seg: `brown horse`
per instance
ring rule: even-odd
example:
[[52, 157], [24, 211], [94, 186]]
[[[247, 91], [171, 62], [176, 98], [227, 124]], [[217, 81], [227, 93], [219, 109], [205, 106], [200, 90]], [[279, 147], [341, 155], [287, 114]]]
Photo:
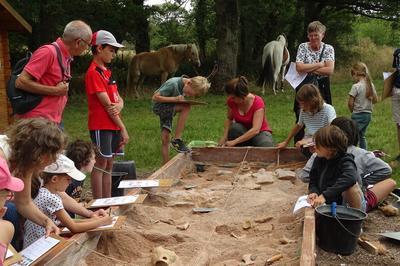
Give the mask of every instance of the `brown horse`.
[[139, 98], [138, 89], [142, 84], [145, 76], [151, 76], [160, 75], [162, 84], [168, 79], [168, 75], [176, 72], [181, 62], [185, 60], [192, 62], [198, 66], [200, 66], [200, 62], [197, 48], [195, 44], [178, 44], [161, 48], [154, 52], [143, 52], [136, 55], [132, 58], [128, 71], [127, 86], [128, 90], [134, 89], [136, 96]]

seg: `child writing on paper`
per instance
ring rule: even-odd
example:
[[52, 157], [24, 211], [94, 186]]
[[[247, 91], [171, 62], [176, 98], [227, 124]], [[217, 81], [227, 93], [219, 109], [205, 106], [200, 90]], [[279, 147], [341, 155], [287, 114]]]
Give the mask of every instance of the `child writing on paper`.
[[359, 144], [360, 148], [367, 150], [367, 143], [365, 135], [366, 131], [371, 119], [373, 104], [377, 102], [377, 94], [374, 86], [371, 79], [367, 66], [363, 62], [358, 62], [353, 65], [351, 72], [352, 77], [355, 82], [352, 87], [349, 93], [348, 106], [351, 113], [352, 111], [351, 119], [355, 121], [357, 124], [359, 135]]
[[[73, 233], [83, 232], [104, 225], [110, 224], [112, 220], [111, 216], [95, 217], [83, 222], [76, 223], [67, 213], [64, 208], [59, 192], [64, 192], [70, 183], [72, 178], [78, 181], [82, 181], [85, 177], [83, 173], [76, 169], [73, 162], [64, 155], [60, 154], [55, 162], [44, 169], [41, 177], [43, 181], [43, 188], [34, 187], [31, 189], [37, 191], [37, 195], [34, 199], [34, 202], [42, 212], [46, 214], [55, 224], [65, 226]], [[35, 224], [28, 219], [25, 223], [24, 248], [25, 248], [41, 237], [45, 235], [45, 229], [42, 227]]]
[[14, 228], [12, 224], [8, 221], [3, 220], [2, 218], [6, 211], [5, 202], [13, 197], [13, 192], [18, 192], [23, 190], [24, 184], [22, 180], [18, 178], [12, 176], [9, 170], [7, 163], [4, 159], [0, 157], [0, 229], [0, 265], [2, 265], [6, 254], [8, 245], [11, 241], [13, 237], [14, 233]]
[[[98, 149], [92, 142], [78, 139], [70, 143], [69, 143], [65, 151], [65, 155], [74, 162], [75, 167], [79, 170], [85, 174], [92, 172], [94, 165], [96, 161], [95, 156]], [[59, 193], [62, 198], [64, 205], [66, 201], [69, 203], [69, 207], [67, 210], [71, 217], [75, 219], [75, 214], [79, 215], [84, 217], [91, 218], [95, 216], [107, 216], [106, 212], [102, 209], [99, 209], [95, 211], [92, 211], [84, 207], [80, 204], [76, 202], [81, 200], [81, 196], [84, 180], [80, 181], [73, 179], [71, 183], [66, 190], [64, 194], [64, 192]]]
[[[161, 152], [164, 165], [169, 159], [169, 144], [178, 151], [183, 153], [190, 151], [181, 138], [183, 133], [184, 127], [190, 111], [191, 105], [187, 103], [175, 103], [177, 102], [185, 100], [185, 96], [192, 96], [197, 97], [203, 95], [208, 91], [210, 84], [205, 77], [197, 76], [192, 78], [180, 77], [175, 77], [168, 80], [153, 94], [152, 99], [154, 101], [153, 112], [160, 117], [161, 137], [162, 145]], [[172, 130], [172, 123], [174, 115], [178, 112], [179, 116], [177, 123], [177, 126], [175, 131], [174, 138], [170, 141], [170, 134]]]
[[334, 108], [332, 105], [325, 103], [317, 87], [312, 84], [307, 84], [302, 86], [296, 95], [296, 99], [299, 103], [301, 108], [298, 122], [296, 124], [289, 133], [288, 137], [282, 142], [277, 145], [278, 149], [286, 148], [291, 139], [305, 126], [305, 135], [303, 139], [296, 142], [295, 145], [308, 157], [312, 156], [313, 147], [308, 147], [312, 142], [312, 138], [316, 131], [321, 128], [330, 124], [332, 120], [337, 116]]
[[351, 207], [360, 209], [365, 211], [366, 207], [364, 196], [357, 181], [358, 177], [357, 168], [355, 164], [353, 155], [346, 153], [348, 140], [344, 132], [338, 127], [333, 125], [329, 125], [318, 130], [314, 137], [316, 157], [312, 166], [310, 173], [310, 177], [308, 201], [314, 208], [325, 203], [329, 204], [333, 202], [344, 205], [348, 204]]

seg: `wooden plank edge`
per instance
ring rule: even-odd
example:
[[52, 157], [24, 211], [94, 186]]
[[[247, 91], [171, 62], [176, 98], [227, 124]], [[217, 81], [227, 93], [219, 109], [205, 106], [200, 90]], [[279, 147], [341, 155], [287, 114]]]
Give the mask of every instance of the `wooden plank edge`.
[[314, 209], [309, 207], [306, 207], [304, 216], [303, 235], [300, 262], [300, 266], [306, 266], [315, 265], [315, 242], [316, 238], [315, 231], [315, 218]]

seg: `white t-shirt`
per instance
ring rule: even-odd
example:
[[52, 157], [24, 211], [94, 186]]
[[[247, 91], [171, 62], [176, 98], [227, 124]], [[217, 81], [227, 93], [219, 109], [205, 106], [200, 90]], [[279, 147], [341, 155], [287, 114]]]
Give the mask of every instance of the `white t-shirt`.
[[[354, 102], [353, 113], [359, 113], [363, 112], [372, 113], [373, 105], [371, 100], [366, 98], [366, 94], [367, 86], [365, 80], [361, 80], [357, 83], [352, 85], [352, 87], [349, 93], [350, 96], [354, 97]], [[376, 94], [376, 91], [374, 86], [372, 83], [373, 94], [377, 95]]]
[[318, 112], [314, 114], [313, 114], [309, 112], [305, 112], [301, 109], [299, 117], [298, 125], [304, 125], [305, 127], [305, 137], [311, 137], [315, 134], [317, 130], [330, 124], [332, 120], [336, 118], [336, 114], [335, 110], [333, 106], [326, 103], [324, 103], [322, 109]]
[[[48, 217], [57, 225], [61, 224], [60, 223], [55, 214], [55, 212], [64, 209], [61, 198], [59, 195], [51, 193], [50, 191], [43, 187], [41, 187], [37, 196], [33, 201], [42, 212]], [[25, 228], [23, 248], [27, 247], [41, 237], [45, 235], [46, 231], [45, 228], [27, 219], [24, 226]]]

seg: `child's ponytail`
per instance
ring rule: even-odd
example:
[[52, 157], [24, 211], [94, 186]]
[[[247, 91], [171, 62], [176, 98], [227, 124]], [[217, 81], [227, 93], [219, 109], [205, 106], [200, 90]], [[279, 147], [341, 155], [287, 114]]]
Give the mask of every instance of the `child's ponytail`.
[[[40, 187], [48, 183], [54, 175], [55, 174], [46, 173], [42, 172], [40, 177], [36, 176], [37, 177], [32, 177], [31, 184], [31, 195], [32, 199], [35, 199], [37, 196], [39, 192]], [[43, 185], [42, 183], [43, 181]]]
[[366, 82], [366, 95], [365, 93], [366, 98], [370, 100], [374, 103], [377, 101], [376, 94], [374, 93], [372, 80], [367, 67], [366, 64], [365, 64], [361, 62], [358, 62], [354, 64], [352, 68], [352, 73], [356, 74], [355, 75], [360, 77], [364, 77]]

